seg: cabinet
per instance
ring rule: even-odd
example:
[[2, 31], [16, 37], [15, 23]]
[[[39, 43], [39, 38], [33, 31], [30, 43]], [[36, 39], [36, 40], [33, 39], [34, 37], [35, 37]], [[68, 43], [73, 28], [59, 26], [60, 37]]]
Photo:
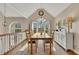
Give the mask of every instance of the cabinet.
[[71, 33], [66, 33], [66, 38], [67, 36], [66, 40], [67, 44], [66, 45], [67, 49], [73, 49], [74, 48], [73, 45], [74, 47], [74, 42], [73, 33], [69, 32]]
[[61, 29], [61, 31], [59, 30], [54, 32], [54, 40], [64, 48], [67, 49], [73, 49], [73, 33], [68, 33], [64, 30], [66, 29]]

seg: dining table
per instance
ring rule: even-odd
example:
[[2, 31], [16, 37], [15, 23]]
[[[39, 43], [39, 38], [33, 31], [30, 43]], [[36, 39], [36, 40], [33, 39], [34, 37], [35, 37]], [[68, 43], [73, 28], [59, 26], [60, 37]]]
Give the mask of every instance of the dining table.
[[53, 43], [53, 41], [51, 44], [51, 40], [52, 42], [53, 40], [52, 36], [47, 33], [43, 33], [37, 32], [38, 33], [34, 33], [34, 34], [30, 36], [31, 46], [31, 54], [33, 54], [33, 45], [32, 40], [49, 40], [50, 42], [50, 51], [49, 53], [51, 56], [52, 52], [51, 48]]

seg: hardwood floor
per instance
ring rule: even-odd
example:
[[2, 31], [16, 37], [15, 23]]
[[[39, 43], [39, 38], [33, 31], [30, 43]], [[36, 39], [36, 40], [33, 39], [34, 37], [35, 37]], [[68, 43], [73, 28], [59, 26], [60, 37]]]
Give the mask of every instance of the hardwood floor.
[[[28, 50], [27, 43], [25, 42], [20, 46], [15, 49], [15, 50], [10, 53], [6, 54], [9, 55], [30, 55], [30, 54], [29, 52], [28, 54]], [[54, 41], [54, 47], [52, 47], [52, 55], [72, 55], [72, 54], [70, 54], [67, 52], [61, 47], [56, 43]], [[36, 54], [35, 46], [33, 49], [33, 55], [49, 55], [49, 48], [47, 46], [45, 53], [44, 52], [42, 44], [41, 44], [38, 49]], [[74, 55], [76, 54], [73, 54], [73, 56]], [[39, 44], [40, 44], [40, 43], [39, 42]], [[30, 49], [29, 51], [30, 52]]]
[[15, 55], [17, 53], [15, 52], [19, 52], [17, 51], [22, 48], [26, 43], [28, 41], [24, 40], [20, 45], [13, 49], [4, 55]]
[[54, 50], [54, 55], [68, 55], [68, 53], [61, 47], [55, 42], [54, 41], [54, 46], [56, 50], [55, 52]]

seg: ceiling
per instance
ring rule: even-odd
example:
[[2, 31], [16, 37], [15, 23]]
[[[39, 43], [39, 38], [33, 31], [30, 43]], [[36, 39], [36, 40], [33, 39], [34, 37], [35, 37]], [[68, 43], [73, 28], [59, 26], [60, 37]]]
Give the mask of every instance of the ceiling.
[[[0, 2], [0, 15], [5, 15], [7, 17], [26, 17], [27, 18], [37, 10], [37, 9], [42, 8], [44, 9], [53, 16], [55, 17], [59, 14], [69, 6], [72, 4], [68, 3], [13, 3], [1, 4]], [[5, 7], [5, 5], [6, 5], [6, 6]], [[4, 11], [4, 9], [5, 9], [5, 10]]]

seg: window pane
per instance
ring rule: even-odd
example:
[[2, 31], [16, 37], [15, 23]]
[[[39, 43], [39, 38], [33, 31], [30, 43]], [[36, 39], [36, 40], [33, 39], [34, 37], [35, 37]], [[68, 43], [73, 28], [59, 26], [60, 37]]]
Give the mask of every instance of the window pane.
[[19, 23], [15, 25], [15, 28], [21, 28], [21, 23], [20, 25]]
[[21, 32], [21, 29], [15, 29], [15, 32]]
[[15, 32], [21, 32], [21, 24], [17, 23], [16, 25], [15, 23]]

